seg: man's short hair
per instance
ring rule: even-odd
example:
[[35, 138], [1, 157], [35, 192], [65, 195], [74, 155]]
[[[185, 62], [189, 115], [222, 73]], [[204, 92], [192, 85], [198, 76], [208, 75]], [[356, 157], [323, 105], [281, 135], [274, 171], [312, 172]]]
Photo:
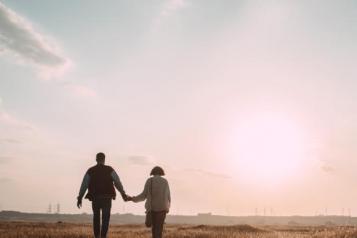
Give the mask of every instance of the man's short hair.
[[105, 154], [101, 152], [100, 152], [98, 153], [97, 153], [96, 157], [96, 161], [99, 162], [104, 162], [105, 160]]
[[163, 176], [165, 175], [164, 171], [161, 167], [157, 166], [155, 166], [151, 171], [150, 175], [156, 175]]

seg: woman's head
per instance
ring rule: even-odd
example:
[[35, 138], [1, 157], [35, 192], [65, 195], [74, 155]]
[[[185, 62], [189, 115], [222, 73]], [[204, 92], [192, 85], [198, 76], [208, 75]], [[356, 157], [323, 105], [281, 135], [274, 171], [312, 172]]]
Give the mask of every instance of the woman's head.
[[165, 175], [164, 171], [161, 167], [157, 166], [155, 166], [151, 171], [150, 175], [156, 176], [155, 175], [163, 176]]

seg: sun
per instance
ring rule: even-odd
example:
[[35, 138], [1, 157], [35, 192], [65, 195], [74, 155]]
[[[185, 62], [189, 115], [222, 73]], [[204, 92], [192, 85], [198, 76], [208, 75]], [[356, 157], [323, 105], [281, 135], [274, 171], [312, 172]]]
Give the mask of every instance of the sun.
[[233, 158], [235, 167], [239, 167], [237, 173], [240, 178], [246, 181], [252, 181], [272, 184], [281, 183], [301, 172], [301, 167], [305, 157], [304, 156], [305, 151], [303, 130], [298, 124], [288, 117], [269, 115], [260, 115], [240, 122], [238, 127], [235, 133], [233, 145]]

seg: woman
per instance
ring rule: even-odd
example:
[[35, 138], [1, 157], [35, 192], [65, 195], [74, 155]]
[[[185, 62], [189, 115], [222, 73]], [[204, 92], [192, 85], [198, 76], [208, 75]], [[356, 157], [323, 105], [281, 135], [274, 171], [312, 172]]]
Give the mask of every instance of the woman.
[[163, 227], [166, 215], [169, 211], [171, 201], [169, 185], [167, 180], [161, 176], [165, 175], [164, 171], [161, 167], [155, 166], [150, 173], [151, 177], [146, 181], [145, 186], [143, 191], [140, 195], [132, 197], [130, 200], [134, 202], [140, 202], [146, 200], [145, 207], [147, 212], [151, 212], [152, 224], [152, 238], [162, 238]]

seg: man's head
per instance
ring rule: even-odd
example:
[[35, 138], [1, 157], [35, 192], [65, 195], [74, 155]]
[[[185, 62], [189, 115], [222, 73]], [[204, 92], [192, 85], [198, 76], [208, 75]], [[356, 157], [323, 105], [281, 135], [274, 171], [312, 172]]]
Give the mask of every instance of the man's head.
[[99, 152], [98, 154], [97, 152], [96, 159], [97, 163], [100, 164], [104, 164], [105, 162], [105, 154], [101, 152]]

